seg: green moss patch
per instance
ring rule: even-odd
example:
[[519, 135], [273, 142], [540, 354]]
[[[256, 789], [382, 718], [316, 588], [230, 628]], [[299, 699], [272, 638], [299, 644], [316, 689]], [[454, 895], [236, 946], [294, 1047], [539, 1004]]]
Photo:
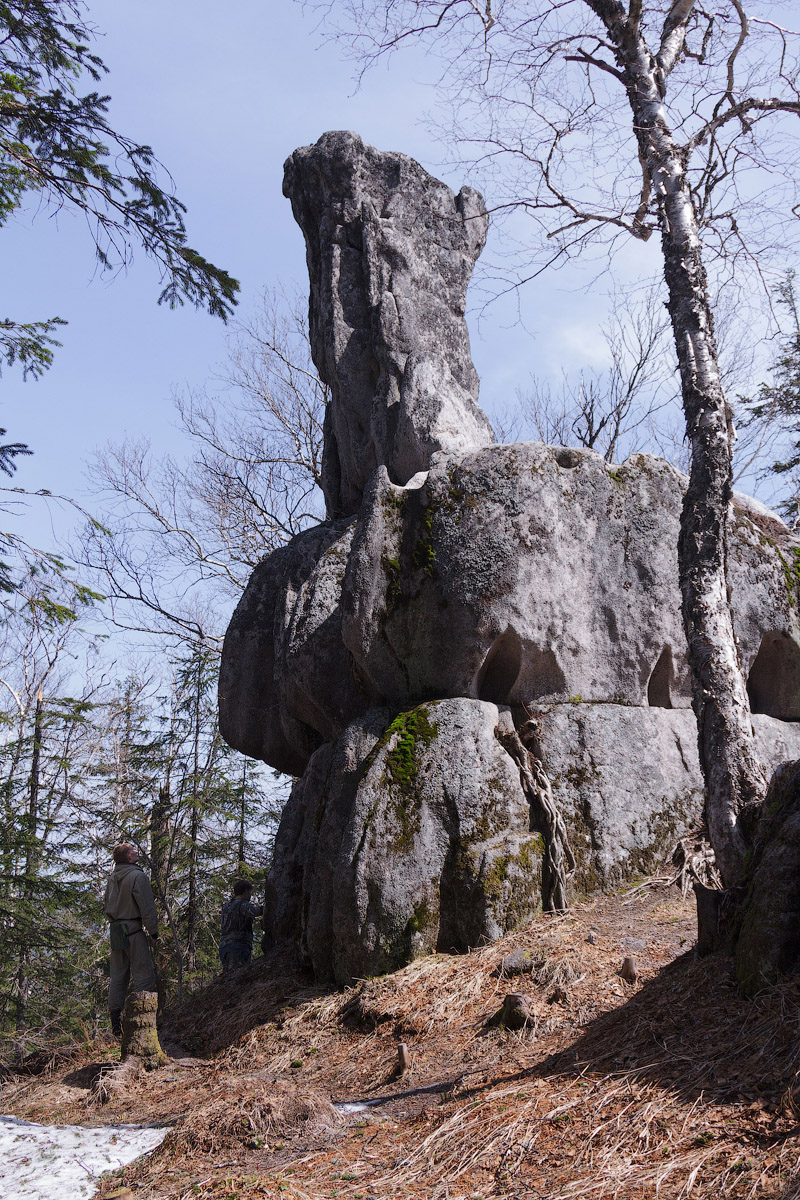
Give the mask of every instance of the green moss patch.
[[792, 548], [789, 552], [790, 560], [776, 547], [783, 571], [788, 595], [788, 600], [790, 607], [795, 607], [800, 591], [800, 548]]
[[412, 554], [412, 563], [415, 568], [420, 569], [432, 576], [435, 570], [435, 556], [432, 531], [433, 511], [429, 505], [424, 511], [422, 522], [422, 531]]
[[544, 850], [544, 842], [540, 835], [536, 834], [522, 842], [516, 852], [498, 855], [483, 873], [480, 882], [487, 903], [494, 913], [504, 931], [520, 927], [539, 909], [541, 889], [541, 860]]
[[398, 715], [388, 728], [381, 741], [384, 746], [394, 737], [396, 742], [386, 756], [387, 779], [393, 785], [396, 815], [401, 829], [396, 842], [398, 850], [409, 851], [419, 827], [419, 802], [417, 792], [418, 766], [419, 756], [437, 736], [438, 726], [430, 720], [428, 708], [424, 705]]
[[386, 731], [389, 736], [398, 735], [395, 745], [387, 755], [387, 768], [393, 784], [404, 794], [409, 794], [415, 790], [417, 778], [417, 756], [420, 742], [423, 749], [430, 745], [438, 733], [438, 726], [429, 720], [427, 707], [423, 705], [410, 711], [399, 714]]

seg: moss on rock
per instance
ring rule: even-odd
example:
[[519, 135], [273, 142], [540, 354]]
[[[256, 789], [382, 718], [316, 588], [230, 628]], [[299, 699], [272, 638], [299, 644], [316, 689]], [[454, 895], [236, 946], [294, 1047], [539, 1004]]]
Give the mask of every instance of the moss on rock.
[[437, 725], [429, 720], [428, 707], [423, 705], [410, 711], [399, 714], [386, 731], [388, 735], [396, 735], [397, 739], [394, 746], [387, 754], [387, 767], [392, 782], [405, 796], [414, 792], [417, 779], [418, 767], [417, 759], [420, 743], [424, 750], [434, 739], [438, 731]]

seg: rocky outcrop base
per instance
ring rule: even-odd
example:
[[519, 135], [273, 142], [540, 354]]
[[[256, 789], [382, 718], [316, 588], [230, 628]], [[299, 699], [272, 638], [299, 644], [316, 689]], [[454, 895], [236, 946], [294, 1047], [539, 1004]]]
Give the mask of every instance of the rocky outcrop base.
[[[456, 194], [404, 155], [378, 152], [352, 133], [334, 132], [293, 153], [285, 165], [284, 189], [305, 239], [310, 281], [310, 338], [314, 362], [328, 388], [321, 476], [328, 520], [292, 539], [257, 566], [226, 632], [219, 682], [220, 730], [230, 745], [298, 778], [280, 824], [270, 882], [267, 939], [295, 943], [321, 979], [345, 983], [397, 967], [418, 953], [469, 949], [525, 920], [539, 906], [562, 909], [572, 894], [607, 888], [652, 869], [701, 818], [702, 790], [677, 571], [677, 548], [686, 477], [665, 461], [640, 453], [614, 465], [592, 450], [530, 443], [496, 445], [481, 409], [464, 314], [467, 285], [488, 228], [483, 199], [466, 187]], [[728, 512], [727, 577], [734, 628], [763, 760], [769, 767], [800, 754], [800, 542], [780, 520], [756, 502], [737, 494]]]
[[497, 731], [513, 727], [510, 715], [487, 703], [458, 699], [423, 705], [394, 717], [388, 710], [374, 710], [346, 730], [339, 739], [317, 751], [286, 805], [277, 838], [265, 922], [271, 941], [297, 940], [320, 979], [344, 984], [393, 969], [419, 955], [436, 951], [461, 952], [497, 937], [536, 911], [540, 904], [542, 837], [531, 825], [529, 805], [522, 787], [518, 766], [502, 747]]
[[[506, 749], [515, 730], [513, 709], [464, 698], [430, 702], [399, 714], [376, 708], [314, 754], [303, 777], [295, 784], [277, 835], [265, 923], [268, 943], [295, 942], [319, 979], [343, 985], [397, 968], [423, 953], [466, 951], [524, 923], [542, 904], [543, 867], [553, 834], [525, 786], [520, 764]], [[563, 820], [574, 863], [568, 886], [571, 897], [610, 887], [662, 864], [680, 837], [701, 821], [703, 793], [693, 716], [690, 711], [575, 704], [556, 706], [536, 718], [536, 755], [552, 786], [553, 801]], [[758, 716], [756, 726], [758, 749], [770, 766], [800, 752], [800, 727]]]
[[740, 912], [740, 925], [736, 948], [737, 977], [744, 992], [751, 996], [762, 988], [776, 982], [779, 976], [795, 968], [800, 960], [800, 760], [783, 764], [775, 773], [770, 784], [755, 837], [748, 892]]

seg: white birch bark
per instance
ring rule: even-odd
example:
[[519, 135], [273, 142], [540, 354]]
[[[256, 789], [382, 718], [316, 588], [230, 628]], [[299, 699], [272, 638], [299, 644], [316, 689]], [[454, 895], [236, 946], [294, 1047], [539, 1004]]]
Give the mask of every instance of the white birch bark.
[[651, 54], [639, 30], [633, 3], [630, 14], [615, 0], [584, 0], [606, 26], [629, 99], [641, 157], [647, 167], [657, 205], [670, 313], [679, 366], [686, 426], [691, 449], [690, 477], [682, 512], [678, 557], [683, 617], [692, 677], [693, 705], [698, 724], [699, 753], [706, 786], [706, 811], [709, 833], [724, 886], [733, 886], [741, 877], [746, 846], [740, 823], [741, 812], [764, 797], [767, 782], [755, 751], [749, 703], [735, 639], [727, 585], [727, 514], [732, 492], [731, 459], [725, 396], [721, 383], [713, 323], [698, 228], [685, 170], [684, 153], [671, 132], [663, 99], [667, 77], [682, 48], [685, 23], [692, 9], [692, 0], [678, 0], [666, 20], [658, 55]]

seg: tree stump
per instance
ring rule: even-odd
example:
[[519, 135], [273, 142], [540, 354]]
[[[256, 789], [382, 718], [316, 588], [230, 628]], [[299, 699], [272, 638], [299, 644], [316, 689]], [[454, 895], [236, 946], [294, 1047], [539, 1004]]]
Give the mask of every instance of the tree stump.
[[504, 999], [502, 1007], [496, 1015], [493, 1022], [504, 1028], [512, 1030], [519, 1030], [533, 1024], [533, 1018], [524, 995], [520, 993], [509, 993]]
[[635, 982], [638, 976], [638, 971], [635, 958], [632, 956], [626, 956], [623, 961], [619, 973], [623, 980], [631, 984]]
[[398, 1069], [400, 1077], [406, 1074], [411, 1070], [411, 1056], [406, 1043], [402, 1042], [398, 1044]]
[[154, 992], [133, 992], [128, 996], [123, 1016], [123, 1031], [121, 1057], [123, 1061], [130, 1057], [138, 1058], [146, 1069], [151, 1069], [165, 1064], [168, 1059], [159, 1042], [156, 1024], [158, 1005], [158, 994]]

